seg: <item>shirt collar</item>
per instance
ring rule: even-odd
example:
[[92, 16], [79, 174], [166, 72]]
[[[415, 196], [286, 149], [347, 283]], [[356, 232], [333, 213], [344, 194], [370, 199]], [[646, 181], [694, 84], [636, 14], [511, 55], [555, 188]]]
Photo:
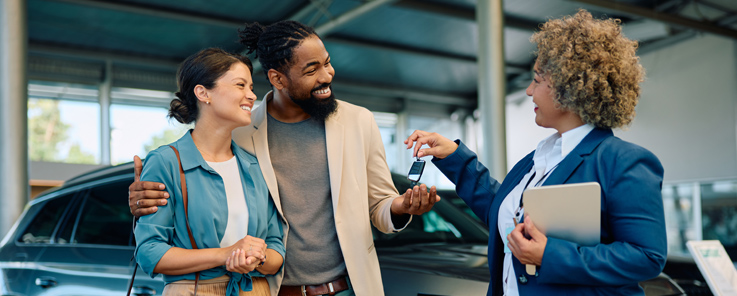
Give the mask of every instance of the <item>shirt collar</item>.
[[[215, 173], [215, 171], [204, 159], [194, 143], [191, 134], [192, 130], [190, 128], [180, 139], [175, 142], [175, 146], [179, 150], [182, 166], [185, 171], [199, 166], [208, 171]], [[255, 158], [253, 157], [246, 157], [247, 152], [241, 150], [233, 140], [231, 140], [231, 148], [237, 159], [243, 163], [256, 163]]]
[[548, 164], [553, 165], [557, 163], [568, 155], [589, 133], [589, 132], [595, 128], [589, 124], [585, 124], [564, 133], [562, 135], [556, 132], [543, 140], [537, 145], [533, 159], [535, 166], [545, 169], [549, 167]]
[[562, 142], [561, 153], [563, 157], [567, 156], [594, 128], [594, 126], [590, 124], [585, 124], [583, 125], [568, 131], [562, 134]]

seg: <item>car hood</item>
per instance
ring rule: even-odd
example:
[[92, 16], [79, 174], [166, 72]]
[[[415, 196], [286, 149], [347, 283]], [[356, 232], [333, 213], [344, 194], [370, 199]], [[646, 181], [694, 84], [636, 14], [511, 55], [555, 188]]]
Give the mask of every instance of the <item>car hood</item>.
[[469, 244], [450, 245], [446, 244], [415, 244], [396, 247], [377, 247], [377, 252], [382, 269], [390, 269], [406, 271], [416, 273], [423, 273], [487, 282], [490, 278], [487, 255], [487, 245]]

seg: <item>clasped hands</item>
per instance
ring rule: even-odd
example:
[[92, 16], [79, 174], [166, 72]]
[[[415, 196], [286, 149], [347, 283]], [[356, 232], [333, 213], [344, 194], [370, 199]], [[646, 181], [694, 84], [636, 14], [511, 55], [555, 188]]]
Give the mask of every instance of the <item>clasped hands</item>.
[[266, 258], [266, 251], [267, 245], [263, 239], [258, 238], [248, 235], [225, 250], [229, 253], [225, 261], [225, 266], [228, 271], [245, 274], [254, 270], [265, 262]]

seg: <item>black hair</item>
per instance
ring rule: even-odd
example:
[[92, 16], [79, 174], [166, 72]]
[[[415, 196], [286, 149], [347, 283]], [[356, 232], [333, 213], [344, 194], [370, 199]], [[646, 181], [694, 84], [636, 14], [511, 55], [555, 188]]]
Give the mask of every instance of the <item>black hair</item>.
[[245, 28], [239, 31], [240, 43], [245, 46], [249, 54], [255, 52], [265, 74], [267, 74], [269, 69], [274, 69], [281, 72], [285, 72], [287, 66], [291, 65], [293, 56], [293, 49], [299, 45], [302, 41], [312, 36], [319, 37], [314, 29], [299, 22], [288, 20], [283, 20], [267, 26], [262, 25], [257, 22], [246, 24]]
[[216, 80], [223, 76], [231, 68], [233, 64], [240, 62], [246, 65], [252, 73], [253, 65], [248, 57], [237, 54], [230, 53], [218, 48], [206, 48], [190, 56], [183, 61], [178, 70], [177, 75], [177, 80], [178, 90], [175, 94], [177, 98], [173, 99], [170, 103], [170, 107], [168, 117], [176, 119], [180, 123], [188, 124], [196, 120], [199, 114], [198, 100], [194, 93], [194, 89], [197, 85], [201, 85], [208, 89], [215, 87]]

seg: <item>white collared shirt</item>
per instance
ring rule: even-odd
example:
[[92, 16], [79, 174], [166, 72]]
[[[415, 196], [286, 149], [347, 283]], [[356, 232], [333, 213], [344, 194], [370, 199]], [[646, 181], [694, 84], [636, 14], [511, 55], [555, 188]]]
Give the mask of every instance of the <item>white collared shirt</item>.
[[[591, 124], [586, 124], [565, 132], [561, 135], [556, 133], [541, 141], [538, 145], [533, 156], [533, 160], [534, 164], [531, 170], [525, 175], [517, 186], [506, 196], [499, 209], [497, 226], [499, 234], [506, 246], [506, 237], [509, 229], [514, 227], [513, 219], [519, 220], [524, 214], [522, 209], [517, 217], [515, 214], [519, 206], [521, 197], [523, 192], [527, 186], [537, 187], [544, 183], [545, 180], [558, 165], [594, 128]], [[503, 263], [503, 269], [502, 280], [504, 295], [509, 296], [514, 296], [519, 295], [517, 284], [517, 280], [513, 271], [512, 259], [513, 255], [509, 252], [505, 252]]]

